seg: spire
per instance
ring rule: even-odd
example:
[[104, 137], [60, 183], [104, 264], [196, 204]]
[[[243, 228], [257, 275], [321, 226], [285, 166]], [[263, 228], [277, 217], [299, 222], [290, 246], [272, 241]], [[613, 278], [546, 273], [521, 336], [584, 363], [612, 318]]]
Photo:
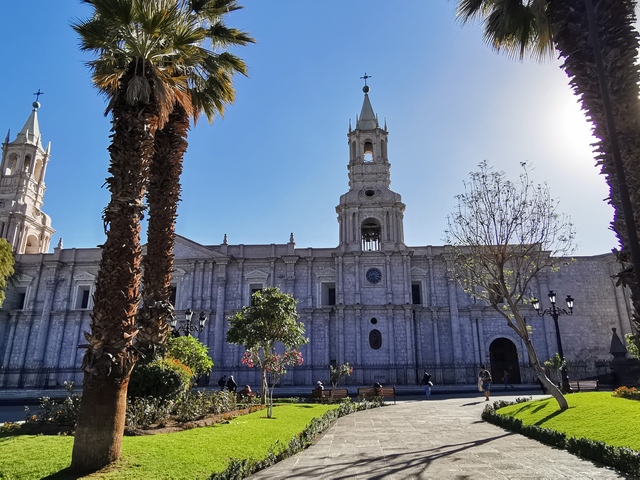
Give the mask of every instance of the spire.
[[363, 91], [365, 95], [360, 115], [357, 119], [356, 124], [356, 128], [362, 130], [373, 130], [378, 127], [378, 122], [377, 117], [374, 112], [369, 100], [368, 93], [370, 89], [367, 85], [367, 79], [372, 77], [365, 72], [364, 76], [359, 78], [364, 79], [364, 84]]
[[368, 95], [369, 88], [370, 87], [366, 86], [362, 88], [365, 93], [364, 99], [360, 115], [357, 122], [356, 128], [362, 130], [373, 130], [378, 127], [378, 121], [376, 116], [371, 105]]
[[41, 138], [38, 120], [37, 111], [40, 106], [41, 106], [39, 102], [32, 102], [33, 109], [28, 119], [19, 133], [13, 143], [28, 143], [42, 147], [41, 146]]

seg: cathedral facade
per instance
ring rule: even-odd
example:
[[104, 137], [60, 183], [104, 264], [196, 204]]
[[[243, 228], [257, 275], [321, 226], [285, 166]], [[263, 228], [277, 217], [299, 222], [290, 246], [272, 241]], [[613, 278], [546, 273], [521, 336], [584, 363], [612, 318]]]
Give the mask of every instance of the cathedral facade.
[[[474, 383], [479, 365], [486, 364], [498, 379], [507, 369], [512, 382], [530, 382], [534, 379], [523, 343], [491, 306], [466, 294], [448, 275], [449, 256], [445, 246], [407, 246], [404, 241], [403, 219], [405, 207], [399, 194], [391, 190], [387, 126], [380, 127], [366, 88], [361, 113], [348, 133], [348, 191], [342, 195], [336, 209], [340, 232], [336, 248], [296, 248], [293, 233], [287, 243], [256, 245], [228, 244], [203, 245], [177, 235], [172, 290], [177, 317], [183, 322], [188, 309], [207, 318], [203, 331], [194, 333], [208, 348], [215, 365], [210, 382], [215, 385], [218, 375], [233, 374], [240, 384], [259, 385], [259, 373], [240, 364], [243, 348], [226, 343], [227, 318], [249, 303], [253, 291], [274, 286], [298, 299], [298, 311], [310, 342], [301, 348], [305, 364], [290, 371], [281, 383], [291, 385], [312, 385], [316, 380], [328, 381], [328, 365], [349, 362], [355, 370], [348, 382], [355, 384], [416, 384], [427, 369], [438, 383]], [[52, 231], [50, 219], [41, 210], [49, 148], [42, 150], [37, 115], [37, 105], [15, 141], [4, 140], [0, 179], [0, 235], [8, 239], [17, 254], [17, 273], [0, 311], [0, 387], [54, 386], [66, 380], [82, 381], [79, 367], [83, 354], [84, 332], [89, 330], [93, 291], [101, 253], [99, 248], [63, 248], [62, 242], [48, 254]], [[574, 314], [560, 318], [559, 327], [566, 360], [591, 365], [577, 377], [593, 374], [596, 362], [608, 359], [613, 329], [621, 335], [631, 332], [629, 300], [625, 291], [611, 279], [617, 268], [613, 254], [577, 258], [559, 271], [540, 275], [534, 282], [531, 293], [542, 300], [544, 309], [550, 289], [575, 298]], [[554, 320], [547, 316], [539, 317], [533, 308], [523, 306], [540, 361], [550, 358], [558, 349]]]

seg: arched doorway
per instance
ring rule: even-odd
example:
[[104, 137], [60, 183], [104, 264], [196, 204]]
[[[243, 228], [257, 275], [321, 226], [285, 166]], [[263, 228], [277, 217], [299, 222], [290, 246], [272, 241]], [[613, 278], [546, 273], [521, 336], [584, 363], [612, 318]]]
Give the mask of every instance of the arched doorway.
[[499, 384], [503, 382], [504, 372], [509, 371], [509, 384], [521, 383], [520, 372], [518, 358], [517, 349], [514, 343], [510, 340], [506, 338], [498, 338], [491, 343], [489, 348], [491, 373], [494, 384]]

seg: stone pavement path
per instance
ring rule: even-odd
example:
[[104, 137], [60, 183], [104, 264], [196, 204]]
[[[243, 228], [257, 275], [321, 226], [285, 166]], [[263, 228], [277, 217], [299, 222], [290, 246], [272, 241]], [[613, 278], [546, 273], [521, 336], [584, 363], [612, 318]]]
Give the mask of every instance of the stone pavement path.
[[[504, 430], [482, 420], [480, 415], [486, 403], [483, 398], [459, 398], [435, 399], [430, 400], [403, 401], [397, 404], [356, 413], [341, 418], [310, 448], [250, 477], [254, 479], [498, 479], [631, 479], [607, 467], [603, 467], [519, 435]], [[510, 401], [516, 397], [500, 397]]]

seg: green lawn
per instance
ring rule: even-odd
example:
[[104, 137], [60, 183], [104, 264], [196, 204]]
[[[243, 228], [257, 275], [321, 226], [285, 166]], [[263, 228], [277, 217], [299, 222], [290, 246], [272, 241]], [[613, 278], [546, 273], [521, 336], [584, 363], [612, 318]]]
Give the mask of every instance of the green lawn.
[[[270, 447], [278, 444], [286, 446], [291, 438], [303, 431], [313, 418], [322, 416], [327, 410], [338, 407], [334, 405], [285, 404], [274, 408], [274, 418], [266, 419], [266, 409], [236, 418], [227, 423], [175, 433], [123, 438], [122, 458], [117, 463], [105, 470], [83, 478], [100, 479], [191, 479], [208, 478], [211, 474], [225, 469], [231, 457], [260, 459], [265, 457]], [[0, 480], [38, 479], [60, 472], [56, 479], [73, 478], [60, 471], [69, 467], [73, 442], [73, 437], [55, 436], [8, 436], [0, 439]]]
[[627, 447], [640, 451], [640, 436], [637, 429], [640, 424], [640, 401], [614, 397], [611, 392], [591, 392], [567, 395], [569, 409], [563, 412], [559, 412], [557, 402], [552, 398], [513, 405], [499, 409], [496, 413], [515, 417], [521, 420], [524, 425], [534, 425], [563, 432], [569, 437], [582, 437], [593, 440], [598, 440], [613, 446]]

